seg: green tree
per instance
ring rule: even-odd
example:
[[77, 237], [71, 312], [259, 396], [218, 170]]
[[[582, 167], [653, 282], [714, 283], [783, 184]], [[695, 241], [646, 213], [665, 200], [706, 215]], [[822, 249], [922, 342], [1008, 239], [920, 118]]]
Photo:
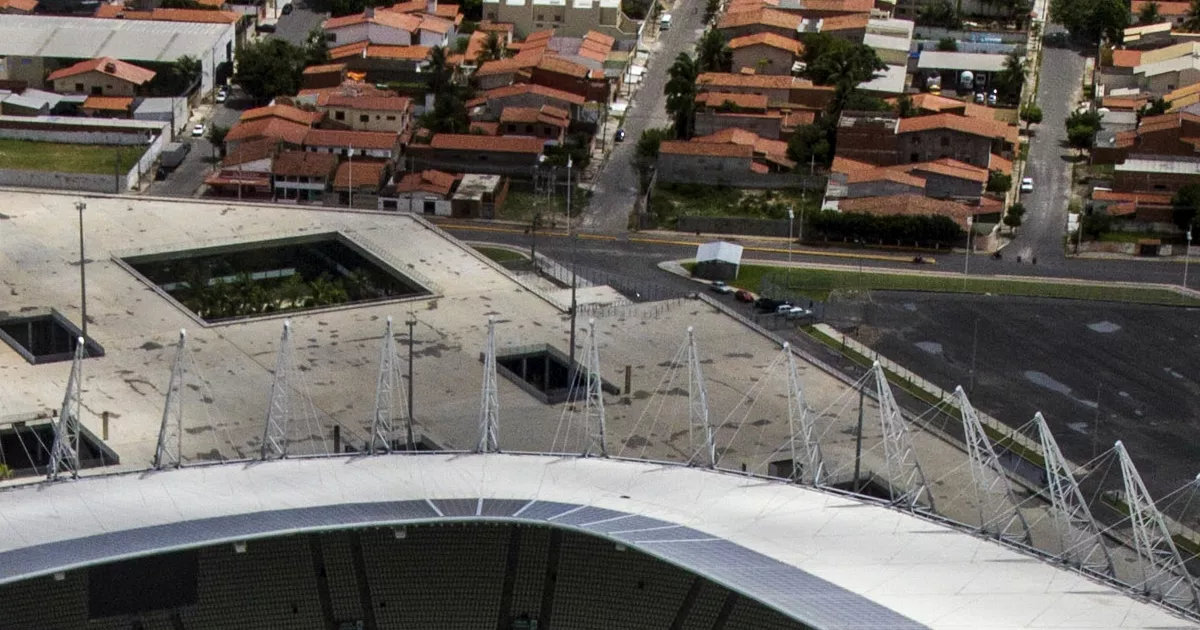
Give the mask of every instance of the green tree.
[[270, 100], [277, 96], [294, 94], [298, 92], [306, 59], [306, 50], [289, 44], [285, 39], [267, 38], [243, 44], [236, 53], [237, 68], [234, 80], [249, 96], [260, 101]]
[[1031, 103], [1021, 108], [1020, 113], [1020, 119], [1028, 125], [1039, 124], [1043, 121], [1043, 114], [1041, 109], [1037, 104]]
[[1169, 108], [1170, 104], [1164, 99], [1160, 97], [1153, 100], [1145, 104], [1138, 112], [1139, 119], [1141, 118], [1165, 114]]
[[706, 22], [714, 17], [720, 9], [721, 0], [707, 0], [706, 5], [705, 12]]
[[1158, 24], [1161, 20], [1161, 16], [1159, 12], [1159, 7], [1157, 1], [1152, 1], [1143, 5], [1138, 15], [1138, 25]]
[[715, 29], [708, 29], [696, 44], [696, 62], [699, 72], [729, 72], [732, 61], [732, 52], [728, 45], [724, 36], [721, 32]]
[[490, 32], [485, 40], [483, 45], [478, 54], [476, 62], [481, 65], [486, 62], [492, 60], [498, 60], [504, 58], [505, 54], [505, 49], [496, 32]]
[[1012, 188], [1012, 176], [997, 170], [993, 170], [989, 172], [986, 188], [987, 192], [1000, 193], [1006, 193]]
[[1172, 199], [1173, 219], [1176, 225], [1182, 230], [1193, 230], [1193, 234], [1196, 235], [1196, 229], [1200, 228], [1200, 184], [1188, 184], [1181, 187]]
[[1082, 150], [1090, 149], [1096, 132], [1100, 130], [1101, 120], [1101, 113], [1092, 111], [1073, 112], [1066, 121], [1066, 125], [1068, 137], [1068, 143], [1070, 147]]
[[910, 96], [906, 94], [907, 95], [902, 95], [898, 98], [895, 106], [895, 110], [900, 118], [907, 118], [916, 116], [919, 113], [917, 109], [914, 105]]
[[1125, 0], [1056, 0], [1051, 3], [1050, 14], [1052, 20], [1062, 25], [1075, 37], [1094, 43], [1106, 39], [1110, 41], [1120, 41], [1122, 32], [1129, 24], [1129, 9]]
[[1200, 0], [1191, 0], [1190, 6], [1182, 26], [1185, 30], [1193, 32], [1200, 31]]
[[230, 129], [230, 127], [214, 124], [209, 129], [208, 138], [215, 151], [224, 156], [224, 146], [225, 138]]
[[670, 127], [645, 129], [639, 138], [635, 151], [635, 163], [644, 167], [653, 163], [657, 158], [661, 143], [665, 140], [671, 140], [674, 136], [674, 128]]
[[1010, 100], [1018, 97], [1023, 87], [1027, 72], [1025, 61], [1016, 51], [1006, 57], [1003, 69], [996, 75], [995, 84], [1001, 95]]
[[816, 164], [827, 165], [833, 160], [833, 150], [828, 129], [819, 124], [799, 125], [788, 142], [787, 149], [788, 158], [802, 165]]
[[938, 0], [925, 4], [918, 10], [916, 21], [918, 25], [956, 29], [961, 27], [962, 23], [955, 4], [947, 0]]
[[686, 53], [680, 53], [668, 71], [668, 80], [664, 88], [667, 101], [666, 106], [667, 113], [673, 118], [676, 137], [682, 139], [690, 138], [694, 129], [695, 107], [695, 100], [698, 93], [697, 84], [699, 69], [694, 59]]
[[859, 111], [889, 112], [894, 111], [891, 105], [879, 97], [856, 90], [852, 90], [848, 95], [843, 106], [844, 110]]
[[448, 63], [445, 48], [441, 46], [431, 48], [428, 59], [427, 70], [429, 75], [428, 84], [430, 92], [436, 95], [442, 94], [451, 84], [453, 73]]
[[304, 47], [305, 57], [305, 62], [307, 66], [326, 64], [330, 61], [327, 36], [321, 27], [317, 26], [310, 30], [306, 38]]
[[1106, 214], [1093, 213], [1093, 214], [1083, 216], [1081, 220], [1081, 228], [1084, 235], [1094, 239], [1099, 237], [1104, 234], [1112, 231], [1113, 221], [1113, 217]]
[[957, 40], [951, 37], [944, 37], [939, 40], [937, 44], [937, 50], [940, 51], [952, 52], [958, 50]]
[[1010, 206], [1003, 219], [1003, 224], [1013, 229], [1019, 227], [1022, 223], [1026, 210], [1022, 203], [1015, 203], [1011, 206]]
[[470, 128], [470, 123], [464, 102], [452, 91], [446, 91], [436, 95], [434, 101], [434, 108], [422, 115], [420, 122], [421, 126], [435, 133], [467, 133]]

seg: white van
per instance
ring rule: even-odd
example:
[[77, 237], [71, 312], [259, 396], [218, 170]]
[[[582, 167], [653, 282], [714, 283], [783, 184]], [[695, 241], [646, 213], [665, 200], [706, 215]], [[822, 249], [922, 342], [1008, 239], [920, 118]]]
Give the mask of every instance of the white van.
[[666, 13], [661, 15], [660, 22], [660, 31], [665, 31], [669, 30], [672, 22], [672, 17], [670, 13]]

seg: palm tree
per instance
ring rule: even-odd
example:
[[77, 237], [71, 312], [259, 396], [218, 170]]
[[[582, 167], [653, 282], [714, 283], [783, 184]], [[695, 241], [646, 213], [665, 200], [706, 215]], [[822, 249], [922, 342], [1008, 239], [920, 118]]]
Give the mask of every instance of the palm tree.
[[699, 40], [696, 47], [696, 63], [700, 72], [728, 72], [732, 62], [732, 53], [722, 33], [715, 29], [709, 29]]
[[692, 133], [695, 113], [695, 101], [698, 94], [697, 83], [699, 69], [694, 59], [686, 53], [680, 53], [668, 71], [669, 78], [664, 89], [667, 100], [666, 107], [668, 114], [673, 117], [676, 137], [682, 139], [690, 138]]
[[1156, 24], [1161, 21], [1161, 17], [1158, 4], [1155, 0], [1143, 5], [1138, 16], [1138, 24], [1143, 25]]
[[505, 51], [496, 32], [490, 32], [487, 37], [482, 48], [479, 52], [477, 57], [477, 61], [481, 66], [485, 61], [498, 60], [504, 58]]
[[1183, 29], [1192, 32], [1200, 31], [1200, 0], [1192, 0], [1186, 17], [1182, 24]]
[[441, 94], [445, 88], [449, 86], [451, 81], [451, 75], [446, 56], [446, 51], [444, 47], [438, 46], [431, 49], [427, 64], [428, 71], [430, 76], [429, 81], [430, 91], [436, 95]]
[[1026, 77], [1027, 69], [1024, 59], [1017, 53], [1013, 52], [1008, 55], [1005, 61], [1003, 69], [996, 75], [996, 82], [1001, 92], [1010, 98], [1019, 95]]

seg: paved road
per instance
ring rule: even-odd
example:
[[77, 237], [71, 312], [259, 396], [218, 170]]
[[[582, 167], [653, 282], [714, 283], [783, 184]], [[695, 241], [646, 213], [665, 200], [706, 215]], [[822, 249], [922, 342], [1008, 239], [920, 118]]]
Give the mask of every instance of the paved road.
[[[328, 18], [328, 13], [320, 13], [313, 10], [311, 0], [293, 0], [293, 11], [287, 15], [280, 15], [276, 27], [277, 29], [273, 36], [286, 41], [294, 45], [303, 45], [309, 32], [320, 25], [324, 19]], [[288, 0], [276, 0], [281, 8]], [[271, 13], [272, 7], [268, 6], [268, 12]]]
[[703, 28], [702, 0], [680, 0], [671, 12], [674, 24], [670, 30], [660, 34], [660, 48], [653, 54], [642, 83], [628, 109], [624, 125], [627, 141], [615, 145], [603, 170], [595, 178], [594, 193], [583, 216], [583, 229], [593, 232], [619, 233], [625, 230], [638, 193], [638, 176], [632, 164], [637, 142], [643, 130], [665, 126], [669, 123], [665, 110], [664, 86], [667, 81], [667, 71], [680, 52], [691, 51]]
[[[1039, 267], [1048, 268], [1061, 273], [1067, 267], [1063, 244], [1071, 184], [1071, 159], [1075, 151], [1065, 147], [1066, 135], [1064, 121], [1071, 111], [1078, 95], [1085, 64], [1084, 57], [1072, 49], [1046, 47], [1043, 51], [1037, 100], [1042, 109], [1044, 123], [1037, 126], [1030, 144], [1029, 161], [1024, 175], [1034, 179], [1035, 191], [1021, 196], [1027, 212], [1014, 240], [1005, 250], [1005, 254], [1015, 260], [1016, 254], [1027, 260], [1037, 256]], [[1053, 32], [1062, 28], [1053, 25], [1047, 32]]]
[[200, 113], [199, 109], [193, 112], [193, 117], [179, 137], [179, 141], [191, 143], [191, 149], [183, 162], [163, 181], [154, 181], [148, 189], [147, 194], [171, 197], [194, 197], [202, 184], [204, 179], [214, 168], [213, 147], [206, 136], [198, 138], [191, 137], [191, 126], [198, 122], [205, 122], [207, 132], [214, 124], [230, 128], [237, 122], [242, 110], [250, 106], [249, 101], [239, 100], [236, 95], [224, 104], [209, 109], [207, 115]]

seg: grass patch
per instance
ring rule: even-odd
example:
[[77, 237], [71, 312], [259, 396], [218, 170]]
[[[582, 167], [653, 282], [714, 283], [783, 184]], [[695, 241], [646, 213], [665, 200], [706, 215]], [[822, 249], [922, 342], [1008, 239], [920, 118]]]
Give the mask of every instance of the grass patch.
[[821, 194], [814, 192], [805, 196], [800, 189], [766, 190], [759, 191], [716, 186], [666, 184], [655, 188], [648, 211], [656, 217], [659, 227], [674, 229], [680, 216], [730, 217], [762, 219], [786, 219], [788, 207], [794, 207], [798, 222], [801, 210], [811, 213], [818, 209]]
[[[549, 197], [531, 192], [510, 190], [503, 207], [498, 214], [497, 219], [531, 223], [536, 214], [541, 213], [544, 227], [566, 227], [567, 206], [564, 194]], [[571, 215], [576, 218], [584, 211], [590, 192], [581, 188], [576, 188], [572, 196]]]
[[143, 154], [142, 146], [111, 146], [40, 142], [11, 139], [0, 139], [0, 168], [7, 169], [80, 173], [113, 174], [118, 172], [122, 175], [126, 174]]
[[1150, 232], [1135, 232], [1113, 231], [1104, 233], [1099, 235], [1098, 240], [1102, 242], [1129, 243], [1136, 243], [1144, 239], [1162, 239], [1164, 235]]
[[[1110, 286], [1105, 285], [1006, 280], [983, 277], [950, 277], [930, 275], [884, 273], [866, 271], [861, 272], [834, 270], [780, 267], [760, 265], [742, 265], [737, 280], [729, 284], [759, 292], [764, 278], [770, 275], [790, 275], [792, 291], [818, 301], [827, 301], [830, 293], [837, 290], [881, 290], [984, 294], [1071, 299], [1181, 306], [1200, 306], [1200, 299], [1179, 294], [1166, 289]], [[688, 263], [683, 266], [690, 270], [695, 265]]]
[[1014, 108], [994, 108], [993, 110], [995, 120], [1008, 124], [1017, 124], [1019, 120], [1019, 110]]
[[527, 256], [518, 252], [503, 248], [480, 246], [473, 246], [475, 250], [495, 262], [502, 264], [508, 262], [527, 260]]

